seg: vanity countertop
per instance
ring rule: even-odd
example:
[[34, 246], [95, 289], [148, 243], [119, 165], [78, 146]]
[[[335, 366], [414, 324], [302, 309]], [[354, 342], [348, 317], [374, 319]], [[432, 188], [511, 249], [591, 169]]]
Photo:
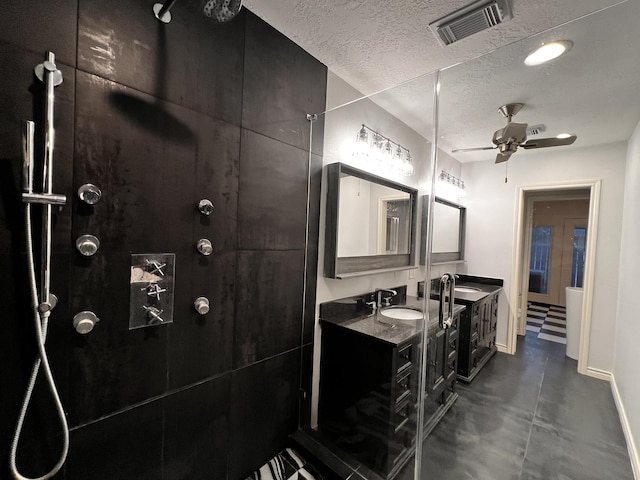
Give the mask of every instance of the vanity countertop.
[[[481, 300], [492, 294], [496, 293], [502, 288], [503, 280], [494, 278], [465, 275], [460, 274], [456, 282], [456, 287], [470, 287], [479, 290], [474, 292], [455, 292], [455, 302], [460, 304], [469, 305]], [[439, 293], [437, 290], [437, 282], [433, 282], [432, 286], [431, 297], [432, 300], [439, 300]]]
[[[391, 319], [383, 317], [378, 311], [374, 314], [362, 314], [346, 319], [342, 316], [333, 317], [332, 315], [321, 316], [321, 322], [333, 324], [365, 335], [374, 337], [382, 341], [395, 345], [399, 345], [421, 332], [424, 324], [424, 320], [410, 321], [399, 321], [393, 324]], [[400, 306], [404, 306], [424, 311], [424, 299], [407, 296], [405, 304]], [[439, 302], [434, 300], [429, 300], [429, 312], [430, 324], [435, 321], [437, 324]], [[454, 315], [465, 308], [461, 305], [454, 305]]]

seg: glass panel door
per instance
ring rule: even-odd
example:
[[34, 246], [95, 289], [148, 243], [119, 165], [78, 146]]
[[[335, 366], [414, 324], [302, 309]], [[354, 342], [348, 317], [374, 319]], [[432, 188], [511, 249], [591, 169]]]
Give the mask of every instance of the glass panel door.
[[572, 260], [571, 283], [571, 287], [583, 288], [583, 283], [586, 248], [586, 234], [587, 230], [586, 227], [574, 227], [573, 232], [573, 249]]
[[529, 278], [529, 293], [548, 294], [549, 272], [550, 261], [552, 246], [553, 230], [552, 226], [544, 225], [546, 226], [535, 226], [532, 228], [531, 251]]

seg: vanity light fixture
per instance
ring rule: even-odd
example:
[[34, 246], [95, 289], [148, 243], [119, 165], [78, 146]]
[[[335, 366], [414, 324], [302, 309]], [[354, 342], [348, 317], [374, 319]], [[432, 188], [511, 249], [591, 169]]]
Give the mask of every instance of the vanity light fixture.
[[563, 139], [571, 137], [572, 135], [568, 133], [561, 133], [557, 135], [556, 138], [561, 139]]
[[458, 196], [462, 196], [466, 195], [466, 186], [462, 180], [449, 173], [442, 170], [437, 180], [437, 184], [436, 188], [440, 190], [446, 190]]
[[408, 149], [363, 124], [356, 135], [356, 146], [353, 156], [358, 159], [363, 161], [376, 163], [379, 167], [393, 171], [395, 173], [399, 173], [404, 176], [411, 176], [414, 172], [414, 168], [410, 152]]
[[573, 45], [571, 41], [564, 40], [547, 43], [542, 45], [528, 55], [525, 60], [524, 63], [529, 66], [533, 66], [540, 65], [556, 58], [564, 54], [570, 50]]

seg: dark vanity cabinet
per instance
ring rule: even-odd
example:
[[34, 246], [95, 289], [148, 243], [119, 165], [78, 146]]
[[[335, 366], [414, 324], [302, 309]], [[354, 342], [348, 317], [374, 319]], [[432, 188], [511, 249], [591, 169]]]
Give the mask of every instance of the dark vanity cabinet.
[[[367, 478], [392, 479], [414, 455], [417, 430], [417, 409], [419, 398], [419, 367], [422, 349], [422, 320], [411, 327], [404, 324], [390, 325], [375, 315], [366, 315], [345, 321], [323, 319], [321, 309], [322, 340], [318, 416], [318, 429], [336, 448], [359, 462], [359, 472], [367, 471]], [[457, 366], [458, 328], [462, 306], [456, 305], [452, 327], [445, 330], [438, 325], [437, 309], [432, 313], [428, 328], [428, 342], [425, 391], [425, 415], [420, 434], [427, 436], [458, 397], [454, 390]]]
[[438, 324], [437, 315], [432, 316], [430, 320], [427, 350], [427, 365], [425, 405], [423, 428], [423, 438], [428, 435], [457, 398], [455, 391], [459, 336], [459, 326], [461, 318], [460, 307], [457, 307], [451, 327], [447, 329], [441, 328]]
[[415, 334], [396, 344], [384, 341], [329, 322], [322, 322], [322, 348], [318, 421], [319, 428], [339, 449], [344, 451], [383, 478], [392, 478], [414, 451], [414, 435], [416, 427], [416, 412], [420, 333]]
[[496, 343], [496, 334], [498, 314], [498, 293], [494, 292], [477, 301], [456, 299], [456, 302], [465, 302], [467, 308], [462, 314], [460, 320], [460, 335], [457, 374], [459, 379], [468, 382], [472, 381], [497, 350]]

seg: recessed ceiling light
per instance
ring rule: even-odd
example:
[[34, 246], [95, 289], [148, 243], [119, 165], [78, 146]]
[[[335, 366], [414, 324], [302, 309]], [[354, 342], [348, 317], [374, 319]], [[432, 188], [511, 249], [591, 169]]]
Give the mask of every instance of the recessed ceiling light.
[[556, 136], [556, 138], [561, 139], [563, 139], [571, 137], [572, 135], [568, 133], [561, 133]]
[[570, 50], [572, 46], [572, 42], [570, 41], [563, 40], [545, 44], [532, 52], [527, 56], [524, 63], [530, 66], [539, 65], [549, 61], [558, 57]]

